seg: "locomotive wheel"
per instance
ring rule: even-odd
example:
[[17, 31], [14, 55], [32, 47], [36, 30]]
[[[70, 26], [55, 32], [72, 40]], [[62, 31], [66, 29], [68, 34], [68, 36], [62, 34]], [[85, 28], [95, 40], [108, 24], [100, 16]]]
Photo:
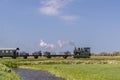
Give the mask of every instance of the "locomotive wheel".
[[35, 59], [38, 59], [38, 56], [34, 56]]
[[64, 59], [68, 59], [66, 58], [69, 56], [65, 55], [63, 57]]
[[3, 56], [0, 56], [0, 58], [3, 58]]
[[16, 59], [16, 56], [12, 56], [13, 59]]
[[24, 59], [27, 59], [27, 56], [23, 56]]
[[49, 55], [45, 57], [50, 58], [52, 57]]

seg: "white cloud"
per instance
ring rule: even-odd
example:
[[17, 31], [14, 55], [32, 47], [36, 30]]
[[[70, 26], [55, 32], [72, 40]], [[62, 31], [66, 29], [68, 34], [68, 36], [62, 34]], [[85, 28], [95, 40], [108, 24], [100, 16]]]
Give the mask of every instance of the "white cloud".
[[60, 16], [60, 18], [66, 21], [75, 21], [80, 17], [78, 16], [70, 16], [66, 15], [68, 16]]
[[42, 0], [41, 4], [42, 2], [42, 8], [41, 6], [40, 11], [42, 14], [51, 15], [57, 15], [61, 13], [60, 9], [67, 5], [69, 2], [70, 1], [72, 0]]
[[55, 15], [59, 14], [59, 11], [56, 9], [52, 7], [42, 7], [41, 9], [40, 7], [40, 11], [42, 14], [49, 15]]
[[67, 6], [67, 4], [71, 4], [69, 3], [73, 1], [74, 0], [42, 0], [41, 3], [42, 5], [39, 9], [40, 13], [46, 15], [51, 16], [55, 16], [63, 20], [68, 22], [71, 21], [76, 21], [78, 18], [78, 16], [74, 16], [68, 15], [64, 16], [64, 13], [63, 8]]

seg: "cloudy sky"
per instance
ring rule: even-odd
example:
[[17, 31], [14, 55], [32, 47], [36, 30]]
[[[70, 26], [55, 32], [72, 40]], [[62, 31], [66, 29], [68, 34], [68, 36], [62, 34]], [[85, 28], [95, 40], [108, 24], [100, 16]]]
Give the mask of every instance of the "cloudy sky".
[[[82, 47], [90, 47], [92, 48], [92, 52], [97, 53], [105, 51], [107, 52], [120, 51], [120, 36], [119, 38], [120, 30], [120, 4], [119, 6], [120, 1], [118, 0], [0, 0], [0, 47], [4, 48], [9, 47], [20, 47], [21, 50], [32, 52], [33, 51], [40, 50], [47, 46], [47, 47], [51, 48], [55, 51], [64, 50], [71, 50], [75, 47], [73, 46]], [[71, 43], [75, 45], [71, 45], [71, 44]], [[63, 46], [61, 47], [58, 46]]]

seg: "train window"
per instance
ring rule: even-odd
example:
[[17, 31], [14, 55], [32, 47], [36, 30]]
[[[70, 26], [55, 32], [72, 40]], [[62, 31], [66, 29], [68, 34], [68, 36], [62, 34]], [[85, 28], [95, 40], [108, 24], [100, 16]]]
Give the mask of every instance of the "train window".
[[8, 50], [6, 50], [6, 53], [8, 53]]
[[2, 53], [4, 53], [4, 50], [2, 50]]
[[12, 49], [10, 52], [11, 53], [13, 53]]
[[90, 49], [87, 49], [88, 52], [90, 52]]
[[88, 52], [87, 48], [86, 50], [85, 48], [85, 52]]

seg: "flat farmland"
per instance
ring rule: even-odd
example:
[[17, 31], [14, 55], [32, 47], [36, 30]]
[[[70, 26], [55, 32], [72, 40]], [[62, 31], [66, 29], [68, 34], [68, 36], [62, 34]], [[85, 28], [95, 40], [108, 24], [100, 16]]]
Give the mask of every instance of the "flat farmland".
[[64, 78], [66, 80], [120, 80], [120, 75], [119, 77], [120, 71], [120, 65], [116, 64], [41, 64], [43, 65], [39, 64], [37, 65], [26, 65], [20, 66], [20, 68], [24, 68], [28, 69], [39, 70], [46, 71], [51, 73], [58, 77]]
[[99, 58], [102, 59], [100, 58], [109, 59], [120, 59], [120, 56], [93, 56], [89, 57], [94, 59], [95, 58]]
[[0, 63], [7, 66], [8, 67], [12, 67], [28, 69], [39, 70], [46, 71], [51, 73], [57, 77], [60, 77], [66, 80], [120, 80], [120, 75], [119, 77], [120, 71], [120, 57], [118, 56], [91, 56], [91, 58], [83, 58], [75, 59], [70, 57], [66, 59], [60, 58], [54, 58], [48, 59], [44, 57], [40, 57], [37, 59], [35, 59], [31, 57], [27, 59], [19, 58], [15, 59], [7, 58], [0, 59]]

